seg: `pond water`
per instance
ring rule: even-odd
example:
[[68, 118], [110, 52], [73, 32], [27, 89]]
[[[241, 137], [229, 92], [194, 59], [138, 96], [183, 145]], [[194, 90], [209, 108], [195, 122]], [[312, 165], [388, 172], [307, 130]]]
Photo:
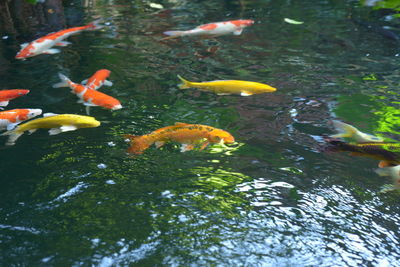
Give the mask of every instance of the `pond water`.
[[[103, 30], [80, 33], [68, 39], [72, 44], [55, 55], [41, 55], [21, 62], [13, 59], [21, 44], [44, 34], [40, 27], [29, 35], [4, 35], [1, 44], [0, 88], [26, 88], [32, 90], [28, 95], [12, 101], [7, 108], [42, 108], [44, 112], [85, 114], [85, 108], [67, 88], [51, 88], [59, 80], [56, 73], [62, 72], [76, 82], [86, 79], [99, 69], [106, 68], [112, 71], [110, 78], [114, 85], [100, 90], [119, 99], [125, 108], [113, 112], [93, 107], [90, 114], [103, 123], [100, 127], [49, 136], [45, 129], [21, 137], [15, 146], [1, 148], [0, 263], [4, 266], [234, 266], [400, 266], [400, 222], [398, 192], [379, 193], [391, 179], [376, 175], [377, 161], [345, 154], [321, 152], [322, 134], [333, 134], [329, 121], [335, 118], [349, 122], [366, 132], [397, 139], [399, 132], [398, 85], [399, 43], [367, 25], [396, 26], [396, 19], [378, 15], [356, 1], [284, 1], [254, 0], [232, 1], [195, 1], [183, 0], [155, 1], [162, 9], [145, 1], [112, 0], [94, 1], [63, 1], [66, 27], [83, 25], [100, 17], [105, 18]], [[136, 157], [127, 156], [123, 134], [141, 135], [176, 122], [205, 124], [226, 130], [235, 136], [237, 143], [228, 146], [212, 145], [201, 151], [180, 152], [177, 144], [169, 144], [159, 150], [153, 147]], [[245, 97], [217, 95], [193, 89], [179, 90], [177, 74], [194, 81], [233, 79], [263, 82], [277, 88], [276, 92]], [[256, 22], [239, 36], [229, 35], [213, 39], [186, 38], [161, 41], [163, 31], [174, 29], [189, 29], [201, 24], [238, 18], [252, 19]], [[285, 17], [304, 22], [300, 25], [284, 23]]]

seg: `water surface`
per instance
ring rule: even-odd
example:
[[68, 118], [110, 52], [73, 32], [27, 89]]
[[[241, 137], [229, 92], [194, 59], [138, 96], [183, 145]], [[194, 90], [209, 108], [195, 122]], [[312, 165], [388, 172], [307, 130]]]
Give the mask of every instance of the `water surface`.
[[[87, 32], [68, 38], [74, 44], [64, 48], [60, 54], [39, 56], [23, 61], [13, 60], [19, 44], [36, 38], [46, 25], [38, 25], [23, 34], [4, 32], [1, 44], [0, 88], [29, 88], [31, 94], [12, 101], [8, 108], [42, 108], [45, 112], [85, 114], [85, 108], [67, 88], [51, 88], [58, 81], [57, 72], [63, 73], [75, 81], [84, 80], [100, 68], [110, 69], [114, 86], [100, 89], [122, 101], [124, 109], [112, 112], [93, 107], [90, 114], [102, 122], [101, 127], [49, 136], [44, 130], [20, 138], [14, 147], [1, 147], [1, 171], [0, 240], [2, 265], [55, 266], [120, 266], [124, 265], [141, 266], [333, 266], [400, 266], [399, 232], [400, 220], [397, 192], [379, 193], [383, 185], [391, 181], [374, 173], [378, 163], [372, 159], [320, 152], [321, 135], [332, 133], [327, 121], [336, 118], [350, 122], [364, 131], [397, 139], [399, 131], [398, 86], [398, 43], [362, 25], [358, 21], [382, 25], [389, 23], [355, 1], [267, 1], [263, 0], [223, 1], [157, 1], [164, 9], [151, 8], [148, 1], [63, 1], [66, 27], [82, 25], [100, 17], [105, 18], [106, 27], [99, 31]], [[135, 159], [127, 155], [123, 134], [141, 135], [176, 122], [199, 123], [225, 129], [235, 136], [238, 143], [227, 148], [215, 145], [204, 150], [180, 153], [177, 145], [169, 144], [158, 150], [153, 147]], [[177, 74], [194, 81], [233, 79], [263, 82], [278, 88], [277, 92], [248, 97], [220, 96], [194, 89], [179, 90]], [[240, 36], [228, 36], [207, 40], [185, 38], [161, 42], [162, 32], [171, 29], [190, 29], [200, 24], [238, 18], [253, 19], [257, 22]], [[282, 20], [286, 17], [305, 22], [301, 25], [290, 25]]]

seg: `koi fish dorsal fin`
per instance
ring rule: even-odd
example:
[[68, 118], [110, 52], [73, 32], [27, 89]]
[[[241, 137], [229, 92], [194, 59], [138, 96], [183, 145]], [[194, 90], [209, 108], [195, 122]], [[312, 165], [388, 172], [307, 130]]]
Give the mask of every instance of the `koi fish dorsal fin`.
[[50, 117], [59, 115], [60, 114], [50, 113], [45, 113], [44, 112], [43, 117]]
[[186, 123], [176, 122], [175, 125], [176, 126], [187, 126], [191, 124]]

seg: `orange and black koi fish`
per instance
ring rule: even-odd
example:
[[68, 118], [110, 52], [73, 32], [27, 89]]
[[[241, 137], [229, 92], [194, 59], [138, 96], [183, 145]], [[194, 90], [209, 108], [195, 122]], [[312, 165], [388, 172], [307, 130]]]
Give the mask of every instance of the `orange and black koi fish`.
[[327, 151], [338, 152], [351, 152], [351, 155], [356, 156], [363, 156], [375, 159], [380, 160], [379, 167], [395, 166], [400, 164], [400, 143], [378, 142], [351, 143], [347, 143], [336, 139], [329, 138], [325, 138], [325, 141], [331, 146], [327, 147]]

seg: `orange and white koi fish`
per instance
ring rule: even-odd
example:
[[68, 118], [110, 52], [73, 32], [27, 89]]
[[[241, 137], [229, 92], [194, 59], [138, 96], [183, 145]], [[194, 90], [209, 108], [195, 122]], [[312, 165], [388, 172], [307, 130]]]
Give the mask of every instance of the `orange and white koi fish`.
[[158, 148], [171, 141], [181, 143], [182, 145], [181, 152], [189, 151], [194, 149], [196, 145], [200, 145], [200, 150], [202, 150], [211, 143], [232, 143], [235, 141], [233, 136], [229, 132], [209, 126], [197, 124], [175, 123], [175, 125], [163, 127], [154, 131], [149, 134], [141, 136], [126, 135], [127, 138], [130, 139], [131, 145], [127, 152], [137, 154], [141, 154], [154, 143]]
[[0, 130], [11, 130], [16, 127], [15, 126], [24, 121], [35, 117], [42, 114], [42, 110], [40, 109], [11, 109], [13, 110], [1, 111], [0, 114]]
[[201, 25], [193, 29], [185, 31], [167, 31], [163, 34], [170, 36], [163, 39], [175, 38], [181, 36], [197, 36], [201, 35], [214, 36], [219, 36], [233, 33], [235, 35], [240, 35], [245, 27], [250, 26], [255, 23], [253, 20], [231, 20], [233, 21], [228, 21], [212, 23]]
[[276, 88], [270, 86], [266, 84], [256, 82], [236, 80], [221, 80], [201, 82], [191, 82], [186, 80], [178, 75], [178, 77], [183, 83], [179, 85], [180, 89], [195, 88], [199, 88], [200, 90], [213, 92], [219, 95], [223, 95], [238, 94], [242, 96], [250, 96], [250, 95], [276, 91]]
[[79, 33], [86, 30], [96, 30], [102, 28], [100, 24], [101, 18], [87, 25], [65, 29], [54, 33], [51, 33], [47, 35], [33, 41], [29, 43], [25, 43], [21, 45], [21, 49], [14, 58], [19, 59], [24, 59], [35, 56], [41, 54], [55, 54], [60, 52], [61, 50], [52, 48], [54, 46], [60, 46], [64, 47], [72, 43], [63, 40], [67, 38], [72, 35]]
[[95, 106], [99, 106], [104, 108], [113, 110], [117, 110], [122, 108], [120, 101], [110, 96], [95, 90], [87, 88], [86, 86], [79, 84], [73, 82], [63, 74], [59, 73], [59, 75], [61, 82], [53, 85], [54, 88], [63, 87], [68, 87], [72, 89], [72, 93], [76, 94], [80, 100], [78, 100], [78, 103], [83, 103], [86, 107]]
[[89, 78], [81, 82], [81, 84], [85, 85], [87, 88], [91, 89], [96, 90], [102, 86], [104, 85], [107, 86], [111, 86], [114, 84], [110, 81], [106, 80], [110, 74], [112, 72], [106, 69], [102, 69], [97, 71], [96, 72], [96, 73]]
[[9, 101], [18, 97], [28, 94], [30, 91], [31, 90], [23, 89], [11, 89], [9, 90], [0, 90], [0, 107], [3, 107], [8, 105]]

